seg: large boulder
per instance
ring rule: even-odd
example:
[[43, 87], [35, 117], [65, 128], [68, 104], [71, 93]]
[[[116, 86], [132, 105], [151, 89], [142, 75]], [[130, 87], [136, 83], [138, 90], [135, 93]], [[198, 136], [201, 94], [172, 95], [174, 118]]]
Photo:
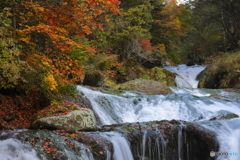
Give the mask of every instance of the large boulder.
[[228, 88], [240, 88], [240, 66], [239, 68], [240, 60], [240, 52], [235, 52], [237, 53], [227, 54], [225, 55], [220, 58], [216, 59], [216, 61], [209, 66], [198, 76], [199, 82], [198, 87], [201, 88], [209, 88], [213, 89]]
[[209, 155], [212, 150], [218, 151], [219, 147], [215, 133], [199, 125], [183, 121], [172, 120], [170, 121], [164, 120], [162, 121], [157, 121], [137, 123], [114, 124], [114, 125], [103, 126], [100, 130], [105, 132], [113, 131], [122, 133], [128, 140], [130, 144], [134, 159], [157, 159], [176, 160], [180, 159], [185, 160], [214, 160], [214, 157], [211, 158]]
[[94, 130], [96, 126], [96, 120], [93, 112], [89, 109], [84, 108], [80, 108], [80, 109], [72, 111], [69, 112], [69, 113], [61, 115], [56, 115], [45, 117], [38, 119], [32, 123], [31, 128], [34, 129], [56, 129], [60, 130], [64, 129], [69, 130], [76, 132], [82, 130]]
[[136, 79], [128, 82], [124, 83], [120, 85], [119, 89], [124, 90], [130, 90], [137, 91], [152, 95], [161, 94], [170, 94], [173, 92], [167, 86], [160, 82], [151, 80], [140, 79]]

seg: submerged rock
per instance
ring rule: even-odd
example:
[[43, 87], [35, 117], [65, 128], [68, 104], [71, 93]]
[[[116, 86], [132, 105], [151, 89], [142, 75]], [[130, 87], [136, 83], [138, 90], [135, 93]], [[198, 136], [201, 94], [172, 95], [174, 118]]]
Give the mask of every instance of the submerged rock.
[[77, 110], [71, 111], [68, 113], [64, 115], [60, 115], [45, 117], [38, 119], [35, 121], [34, 122], [31, 126], [32, 129], [60, 129], [58, 130], [64, 129], [68, 129], [75, 132], [81, 130], [94, 130], [96, 126], [96, 120], [94, 114], [90, 109], [82, 108]]
[[124, 83], [120, 85], [119, 89], [124, 90], [130, 90], [137, 91], [152, 95], [161, 94], [170, 94], [173, 92], [167, 86], [160, 82], [151, 80], [140, 79], [136, 79], [128, 82]]
[[216, 116], [216, 117], [211, 118], [210, 121], [217, 120], [230, 119], [234, 118], [238, 118], [239, 116], [233, 113], [228, 113], [230, 114]]

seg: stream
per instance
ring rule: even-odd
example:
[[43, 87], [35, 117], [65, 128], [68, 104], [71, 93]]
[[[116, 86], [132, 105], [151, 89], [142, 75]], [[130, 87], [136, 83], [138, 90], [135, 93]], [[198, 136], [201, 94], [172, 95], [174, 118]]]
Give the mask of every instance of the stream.
[[[199, 125], [216, 133], [220, 150], [209, 153], [209, 157], [214, 157], [218, 160], [240, 160], [240, 118], [226, 119], [222, 119], [211, 121], [209, 120], [218, 117], [225, 116], [232, 113], [236, 115], [240, 116], [240, 95], [237, 93], [229, 92], [219, 89], [201, 89], [197, 88], [198, 82], [196, 79], [197, 75], [206, 68], [198, 65], [193, 66], [180, 65], [164, 67], [177, 75], [176, 80], [177, 87], [169, 87], [174, 94], [162, 95], [147, 95], [141, 92], [129, 91], [120, 91], [114, 94], [105, 93], [82, 86], [77, 86], [79, 93], [88, 99], [91, 103], [93, 111], [98, 117], [102, 125], [107, 125], [123, 123], [127, 123], [144, 122], [164, 120], [181, 120]], [[10, 134], [5, 131], [0, 134], [0, 152], [1, 160], [24, 160], [47, 159], [45, 155], [41, 157], [37, 156], [37, 152], [27, 145], [14, 138], [17, 133]], [[100, 132], [99, 134], [107, 139], [112, 143], [114, 150], [113, 156], [108, 155], [106, 160], [134, 160], [130, 144], [124, 136], [116, 132]], [[149, 140], [146, 133], [144, 133], [141, 142], [139, 150], [140, 160], [166, 160], [165, 151], [168, 145], [161, 136], [159, 141], [153, 146], [149, 145]], [[69, 150], [64, 152], [69, 159], [92, 160], [93, 158], [89, 150], [85, 146], [85, 152], [81, 152], [86, 156], [79, 157], [76, 155], [71, 155]], [[182, 158], [183, 133], [180, 127], [178, 134], [178, 160], [190, 160]], [[145, 153], [156, 150], [155, 154], [149, 153], [150, 158], [145, 158]]]

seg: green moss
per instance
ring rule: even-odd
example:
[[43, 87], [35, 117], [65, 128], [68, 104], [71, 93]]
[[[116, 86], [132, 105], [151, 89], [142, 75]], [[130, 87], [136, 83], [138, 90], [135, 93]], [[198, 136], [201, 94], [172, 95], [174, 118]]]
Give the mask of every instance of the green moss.
[[105, 81], [105, 85], [106, 85], [113, 89], [118, 89], [119, 87], [118, 83], [117, 85], [116, 82], [113, 78], [109, 77], [107, 77]]
[[236, 88], [240, 87], [240, 74], [238, 70], [240, 70], [240, 52], [235, 52], [237, 53], [228, 53], [222, 56], [215, 61], [212, 65], [207, 68], [205, 72], [204, 71], [200, 79], [199, 86], [201, 88]]
[[82, 121], [82, 117], [79, 115], [77, 117], [76, 115], [76, 119], [79, 121]]
[[157, 67], [155, 67], [151, 69], [144, 72], [141, 76], [142, 79], [158, 81], [165, 84], [169, 86], [175, 86], [175, 74], [174, 74], [163, 68]]
[[225, 120], [226, 119], [238, 118], [239, 116], [235, 114], [229, 114], [225, 116]]

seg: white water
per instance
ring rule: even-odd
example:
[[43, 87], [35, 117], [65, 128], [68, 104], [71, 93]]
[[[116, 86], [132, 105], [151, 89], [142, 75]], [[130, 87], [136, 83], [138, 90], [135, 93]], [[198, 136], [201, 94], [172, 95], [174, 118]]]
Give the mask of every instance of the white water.
[[23, 130], [20, 130], [16, 132], [12, 131], [5, 131], [1, 132], [0, 137], [0, 159], [3, 160], [40, 160], [36, 153], [36, 151], [32, 149], [32, 148], [30, 145], [24, 144], [20, 141], [16, 139], [12, 138], [8, 138], [6, 139], [3, 137], [9, 137], [9, 135], [11, 135], [10, 137], [13, 137], [19, 133], [17, 132], [21, 132]]
[[[94, 91], [80, 86], [78, 88], [91, 102], [93, 106], [93, 110], [97, 113], [100, 119], [103, 124], [109, 124], [131, 122], [144, 122], [156, 120], [170, 120], [174, 119], [179, 120], [191, 121], [208, 120], [220, 114], [233, 113], [240, 115], [240, 106], [239, 102], [230, 102], [219, 99], [209, 97], [209, 93], [203, 93], [203, 94], [199, 91], [197, 96], [190, 94], [183, 93], [164, 95], [152, 95], [140, 94], [136, 92], [132, 92], [128, 91], [123, 93], [122, 96], [118, 96], [102, 93], [98, 91]], [[178, 90], [173, 88], [172, 90]]]
[[[117, 96], [115, 95], [105, 94], [98, 91], [94, 91], [84, 87], [78, 86], [79, 91], [87, 97], [90, 101], [92, 103], [93, 109], [98, 115], [103, 124], [110, 124], [128, 122], [143, 122], [157, 120], [171, 120], [173, 119], [193, 122], [201, 124], [217, 133], [220, 146], [219, 152], [235, 152], [240, 154], [240, 119], [236, 118], [231, 120], [221, 120], [213, 122], [208, 121], [211, 118], [232, 113], [240, 116], [240, 103], [239, 99], [240, 95], [236, 93], [229, 93], [222, 90], [200, 89], [196, 89], [198, 81], [196, 79], [197, 74], [201, 72], [205, 67], [197, 66], [188, 67], [185, 65], [181, 65], [177, 67], [168, 68], [168, 70], [175, 72], [179, 75], [176, 79], [177, 86], [185, 86], [183, 87], [172, 87], [171, 89], [175, 94], [163, 95], [147, 95], [142, 93], [130, 91], [126, 91]], [[239, 160], [240, 156], [218, 156], [218, 160]], [[181, 144], [179, 139], [179, 160], [181, 159]], [[211, 123], [219, 123], [217, 124], [211, 125]], [[180, 130], [178, 134], [181, 134]], [[144, 139], [142, 143], [145, 143]]]
[[[25, 144], [18, 140], [14, 138], [18, 133], [23, 131], [25, 130], [19, 130], [15, 131], [4, 131], [0, 132], [0, 159], [3, 160], [40, 160], [36, 153], [36, 151], [32, 149], [32, 146]], [[46, 160], [44, 159], [46, 158], [42, 157], [43, 160]]]
[[[167, 143], [164, 139], [162, 133], [158, 130], [154, 131], [157, 132], [159, 137], [155, 139], [152, 139], [152, 138], [148, 136], [148, 131], [144, 131], [141, 144], [140, 147], [140, 152], [138, 156], [140, 157], [140, 160], [146, 160], [146, 157], [151, 160], [166, 160], [166, 151]], [[155, 145], [153, 147], [152, 145], [152, 141], [155, 141]]]
[[[106, 138], [111, 142], [112, 142], [114, 150], [113, 157], [114, 160], [133, 160], [133, 156], [130, 148], [129, 143], [126, 139], [126, 138], [122, 136], [118, 133], [114, 132], [100, 132], [101, 135]], [[111, 160], [111, 156], [110, 158], [108, 154], [107, 160]]]
[[176, 74], [176, 79], [175, 81], [178, 87], [184, 87], [197, 88], [198, 82], [196, 79], [197, 75], [202, 71], [206, 68], [205, 67], [197, 65], [192, 66], [190, 67], [184, 64], [177, 66], [169, 66], [163, 67], [169, 71]]
[[[26, 142], [16, 139], [16, 136], [20, 133], [28, 130], [15, 130], [11, 131], [10, 130], [6, 131], [1, 131], [0, 134], [0, 160], [48, 160], [42, 152], [40, 152], [37, 155], [37, 151], [33, 149], [33, 146], [29, 145], [27, 141]], [[94, 160], [93, 156], [89, 149], [84, 145], [76, 141], [73, 143], [82, 149], [77, 153], [74, 152], [67, 149], [64, 145], [66, 143], [60, 144], [65, 141], [63, 140], [65, 139], [59, 139], [60, 136], [56, 138], [56, 134], [42, 136], [46, 132], [41, 132], [41, 134], [38, 132], [35, 133], [36, 138], [42, 137], [46, 137], [48, 136], [52, 138], [50, 139], [56, 143], [54, 144], [58, 143], [62, 146], [58, 148], [60, 152], [64, 155], [65, 155], [68, 160]]]

